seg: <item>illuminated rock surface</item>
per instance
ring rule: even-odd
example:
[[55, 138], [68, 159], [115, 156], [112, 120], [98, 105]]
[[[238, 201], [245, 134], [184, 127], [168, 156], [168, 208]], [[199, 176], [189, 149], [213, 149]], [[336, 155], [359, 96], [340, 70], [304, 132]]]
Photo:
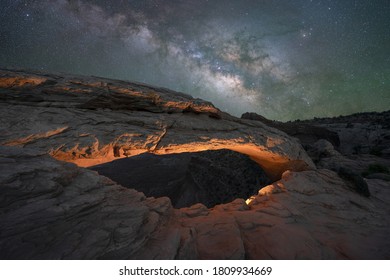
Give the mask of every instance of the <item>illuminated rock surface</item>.
[[32, 150], [13, 147], [0, 147], [0, 166], [2, 171], [0, 175], [1, 212], [0, 255], [2, 259], [59, 259], [121, 258], [168, 259], [178, 258], [191, 259], [280, 259], [389, 258], [390, 241], [389, 237], [390, 187], [382, 180], [368, 180], [372, 196], [368, 199], [354, 192], [333, 172], [328, 170], [306, 171], [297, 173], [286, 171], [281, 180], [260, 190], [259, 195], [252, 197], [248, 205], [241, 199], [209, 209], [201, 204], [177, 210], [173, 209], [168, 198], [147, 198], [141, 193], [125, 188], [98, 174], [70, 163], [61, 162]]
[[223, 149], [233, 150], [246, 154], [259, 163], [271, 177], [278, 178], [287, 169], [303, 170], [315, 166], [296, 140], [277, 130], [270, 128], [259, 122], [239, 119], [221, 112], [210, 103], [184, 94], [140, 84], [131, 83], [100, 78], [47, 75], [21, 72], [0, 71], [1, 107], [1, 118], [3, 122], [1, 127], [0, 144], [8, 146], [20, 146], [32, 148], [47, 152], [55, 158], [75, 163], [81, 166], [90, 166], [145, 152], [164, 154]]
[[[340, 178], [336, 172], [326, 169], [316, 169], [312, 161], [297, 140], [256, 120], [242, 120], [221, 112], [209, 103], [183, 94], [144, 85], [91, 77], [76, 77], [12, 71], [0, 71], [0, 229], [0, 258], [5, 259], [231, 259], [328, 259], [351, 258], [367, 259], [390, 258], [390, 230], [389, 213], [390, 186], [384, 171], [372, 179], [367, 175], [365, 180], [371, 195], [366, 197], [353, 190], [349, 181]], [[119, 185], [111, 180], [83, 167], [90, 166], [144, 153], [167, 154], [196, 151], [230, 149], [250, 156], [275, 182], [259, 190], [259, 194], [247, 200], [239, 199], [209, 208], [199, 203], [186, 208], [174, 209], [169, 198], [148, 198], [140, 192]], [[385, 147], [382, 157], [364, 154], [352, 157], [335, 150], [329, 142], [310, 143], [308, 150], [319, 167], [337, 170], [344, 166], [355, 172], [368, 167], [361, 163], [364, 157], [388, 167]], [[344, 138], [340, 137], [342, 148]]]
[[200, 202], [208, 207], [232, 201], [236, 198], [247, 198], [256, 193], [260, 187], [267, 185], [271, 182], [262, 169], [245, 155], [228, 150], [218, 150], [193, 153], [186, 153], [165, 155], [143, 154], [129, 158], [121, 159], [108, 163], [92, 167], [92, 169], [126, 187], [134, 188], [148, 196], [159, 197], [166, 196], [171, 199], [172, 204], [175, 208], [188, 207]]

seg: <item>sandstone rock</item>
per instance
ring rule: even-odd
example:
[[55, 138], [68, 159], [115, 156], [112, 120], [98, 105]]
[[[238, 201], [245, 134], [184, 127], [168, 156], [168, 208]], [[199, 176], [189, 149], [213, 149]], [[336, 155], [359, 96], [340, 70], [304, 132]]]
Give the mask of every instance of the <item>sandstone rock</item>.
[[325, 157], [336, 157], [340, 156], [340, 153], [336, 151], [334, 147], [331, 143], [324, 139], [319, 140], [309, 147], [308, 151], [312, 159], [314, 158], [318, 160]]
[[204, 205], [200, 203], [196, 203], [198, 204], [195, 204], [190, 207], [186, 208], [182, 208], [181, 211], [187, 216], [191, 218], [201, 216], [207, 216], [209, 213], [209, 209]]
[[[390, 259], [389, 182], [379, 179], [366, 179], [371, 196], [367, 198], [356, 193], [335, 172], [325, 169], [314, 169], [313, 163], [297, 141], [276, 129], [270, 128], [258, 121], [237, 119], [219, 111], [209, 103], [163, 89], [137, 84], [98, 78], [51, 75], [18, 71], [1, 71], [0, 78], [0, 211], [0, 259], [9, 259], [386, 259]], [[208, 208], [202, 203], [179, 209], [173, 208], [170, 199], [148, 197], [137, 191], [119, 185], [95, 172], [61, 160], [65, 160], [86, 166], [147, 152], [162, 154], [208, 150], [219, 150], [224, 148], [240, 152], [250, 156], [271, 175], [278, 179], [246, 200], [240, 199]], [[338, 153], [326, 142], [322, 141], [317, 149], [327, 152], [319, 156], [318, 166], [340, 167], [346, 162], [355, 172], [364, 158], [365, 163], [377, 160], [376, 156], [353, 158]]]
[[285, 123], [276, 121], [269, 120], [262, 116], [255, 113], [246, 113], [241, 116], [241, 118], [259, 121], [267, 125], [268, 126], [273, 127], [286, 133], [291, 136], [298, 138], [304, 146], [310, 145], [317, 141], [321, 139], [325, 139], [333, 145], [337, 147], [340, 145], [340, 142], [338, 134], [324, 127], [317, 126], [314, 124], [310, 124], [298, 122], [289, 122]]
[[[0, 206], [1, 210], [0, 221], [0, 259], [90, 259], [103, 258], [114, 255], [119, 258], [127, 258], [145, 246], [152, 238], [156, 238], [160, 235], [159, 230], [169, 219], [172, 214], [172, 207], [163, 200], [146, 199], [143, 194], [130, 189], [123, 188], [105, 177], [98, 176], [95, 172], [79, 168], [74, 164], [61, 162], [34, 150], [0, 146], [0, 187]], [[125, 253], [121, 252], [125, 247]]]
[[380, 113], [376, 112], [368, 113], [360, 113], [347, 116], [343, 116], [332, 118], [317, 118], [300, 122], [306, 125], [314, 125], [331, 131], [338, 134], [340, 141], [340, 146], [335, 146], [343, 155], [360, 154], [370, 154], [382, 157], [383, 156], [389, 156], [386, 154], [386, 150], [390, 145], [390, 111]]
[[334, 172], [327, 170], [300, 172], [286, 172], [277, 184], [285, 190], [281, 192], [261, 194], [253, 199], [249, 204], [251, 212], [255, 211], [259, 216], [251, 221], [263, 222], [261, 227], [255, 226], [243, 234], [253, 241], [255, 235], [263, 237], [263, 242], [247, 246], [249, 256], [259, 258], [274, 258], [278, 259], [307, 258], [323, 259], [328, 258], [342, 258], [363, 259], [388, 258], [390, 242], [385, 238], [386, 232], [390, 232], [389, 221], [386, 212], [390, 209], [387, 202], [390, 194], [389, 189], [369, 185], [378, 192], [368, 199], [357, 194], [351, 193], [347, 186]]
[[245, 113], [241, 118], [256, 120], [268, 125], [279, 129], [292, 136], [299, 138], [309, 155], [315, 163], [318, 168], [326, 168], [338, 171], [340, 167], [349, 169], [356, 173], [364, 173], [371, 164], [380, 164], [390, 168], [389, 145], [390, 147], [390, 111], [379, 113], [361, 113], [348, 116], [343, 116], [332, 118], [315, 118], [311, 120], [298, 121], [283, 123], [275, 121], [271, 121], [261, 116], [254, 113]]
[[[248, 119], [258, 120], [270, 126], [275, 127], [293, 136], [298, 137], [303, 144], [307, 152], [318, 168], [325, 168], [338, 171], [342, 168], [356, 174], [352, 177], [359, 178], [361, 173], [366, 177], [367, 170], [373, 165], [381, 165], [390, 168], [389, 145], [390, 147], [390, 111], [379, 113], [362, 113], [332, 118], [315, 118], [311, 120], [297, 121], [284, 123], [268, 120], [261, 116], [254, 113], [246, 113], [242, 117]], [[361, 177], [352, 185], [364, 185]], [[377, 177], [386, 180], [386, 175]]]
[[377, 173], [372, 173], [374, 174], [369, 174], [369, 175], [365, 177], [368, 179], [378, 179], [386, 181], [390, 181], [390, 176], [389, 174]]
[[141, 193], [116, 185], [113, 181], [70, 163], [60, 162], [38, 151], [13, 147], [0, 147], [0, 195], [0, 207], [2, 211], [0, 217], [0, 259], [139, 259], [277, 259], [389, 259], [390, 240], [389, 209], [390, 189], [383, 180], [368, 180], [372, 197], [366, 198], [355, 193], [333, 172], [328, 170], [308, 171], [297, 173], [288, 171], [284, 173], [281, 180], [261, 190], [245, 204], [243, 199], [209, 209], [201, 204], [175, 210], [167, 198], [147, 198]]
[[0, 128], [0, 145], [28, 147], [46, 152], [58, 159], [76, 163], [80, 166], [90, 166], [146, 152], [164, 154], [210, 150], [229, 149], [248, 155], [259, 164], [272, 178], [277, 179], [286, 169], [304, 170], [315, 166], [296, 140], [277, 130], [268, 127], [259, 122], [238, 119], [221, 112], [210, 103], [184, 94], [140, 84], [92, 77], [75, 77], [63, 75], [49, 75], [36, 72], [30, 73], [20, 71], [0, 70], [0, 117], [3, 121]]
[[[390, 242], [386, 236], [390, 231], [388, 215], [389, 207], [387, 202], [390, 194], [390, 188], [384, 188], [370, 183], [370, 187], [374, 190], [370, 199], [361, 196], [351, 191], [344, 181], [339, 178], [336, 173], [328, 170], [298, 172], [285, 172], [281, 180], [268, 187], [269, 191], [260, 190], [259, 195], [254, 196], [248, 201], [249, 207], [245, 209], [226, 206], [217, 206], [210, 210], [206, 216], [181, 216], [180, 220], [183, 226], [193, 228], [197, 235], [197, 257], [202, 259], [217, 258], [283, 259], [365, 259], [389, 258]], [[237, 239], [238, 232], [241, 239]]]
[[108, 177], [123, 186], [136, 189], [148, 196], [156, 197], [167, 196], [171, 199], [174, 208], [188, 207], [197, 203], [201, 203], [209, 207], [219, 204], [230, 202], [238, 198], [246, 198], [256, 193], [260, 187], [267, 185], [271, 182], [260, 167], [246, 156], [242, 154], [228, 150], [220, 150], [216, 151], [207, 151], [195, 153], [186, 153], [166, 155], [144, 154], [91, 167], [100, 174]]
[[338, 175], [342, 178], [346, 180], [350, 183], [351, 188], [355, 190], [359, 193], [367, 197], [371, 196], [370, 195], [370, 192], [367, 184], [361, 175], [349, 169], [342, 167], [338, 169]]

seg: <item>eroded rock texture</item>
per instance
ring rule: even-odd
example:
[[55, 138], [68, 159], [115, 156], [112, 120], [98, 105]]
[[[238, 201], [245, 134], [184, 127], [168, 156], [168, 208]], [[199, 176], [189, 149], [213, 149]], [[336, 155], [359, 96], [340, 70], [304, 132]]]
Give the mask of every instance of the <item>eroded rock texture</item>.
[[125, 187], [134, 188], [148, 196], [159, 197], [166, 196], [170, 198], [173, 206], [177, 208], [191, 206], [197, 203], [201, 203], [208, 207], [212, 207], [217, 204], [227, 203], [239, 198], [245, 199], [256, 193], [263, 186], [267, 185], [271, 182], [262, 169], [245, 155], [228, 150], [219, 150], [194, 153], [187, 153], [164, 155], [144, 154], [91, 167], [100, 174], [106, 176]]
[[390, 180], [390, 111], [379, 113], [362, 113], [331, 118], [315, 118], [311, 120], [289, 122], [283, 123], [269, 120], [255, 113], [246, 113], [242, 117], [258, 121], [282, 130], [291, 136], [298, 138], [309, 155], [318, 168], [324, 168], [332, 170], [336, 172], [355, 190], [363, 195], [370, 196], [369, 187], [363, 178], [383, 180], [385, 184], [389, 184]]
[[0, 147], [0, 163], [1, 207], [0, 258], [5, 259], [185, 259], [342, 259], [367, 259], [390, 258], [389, 203], [390, 189], [379, 180], [369, 180], [372, 195], [369, 199], [354, 192], [332, 171], [325, 170], [284, 173], [282, 179], [262, 189], [246, 203], [241, 198], [227, 204], [218, 205], [210, 209], [201, 204], [196, 204], [188, 208], [173, 209], [168, 198], [146, 198], [142, 193], [120, 186], [103, 176], [70, 163], [61, 162], [37, 151], [12, 147]]
[[[317, 133], [306, 148], [317, 165], [318, 169], [297, 140], [276, 129], [268, 127], [260, 121], [238, 119], [221, 112], [209, 103], [183, 94], [139, 84], [105, 79], [2, 70], [0, 78], [0, 259], [9, 259], [386, 259], [390, 258], [390, 205], [390, 188], [384, 169], [375, 168], [384, 172], [359, 178], [366, 183], [370, 196], [365, 196], [353, 189], [353, 182], [339, 177], [340, 169], [346, 167], [356, 173], [368, 168], [361, 164], [363, 157], [354, 158], [344, 153], [345, 138], [341, 137], [341, 146], [339, 150]], [[168, 154], [222, 149], [232, 150], [248, 155], [263, 168], [273, 181], [247, 200], [239, 199], [209, 208], [200, 203], [176, 210], [168, 197], [154, 198], [120, 185], [109, 179], [83, 167], [141, 154], [147, 152], [154, 154]], [[210, 189], [216, 188], [218, 177], [202, 179], [203, 171], [198, 171], [195, 179], [210, 182]], [[197, 159], [195, 166], [201, 170], [210, 163], [204, 157]], [[386, 166], [387, 158], [370, 155], [369, 159]]]
[[142, 193], [121, 187], [105, 177], [99, 176], [94, 172], [80, 168], [73, 164], [59, 161], [37, 151], [12, 147], [0, 147], [0, 164], [1, 168], [0, 179], [0, 202], [1, 208], [0, 223], [1, 227], [0, 238], [0, 258], [5, 259], [94, 259], [103, 257], [107, 254], [115, 252], [124, 248], [129, 256], [143, 246], [154, 235], [158, 235], [160, 227], [168, 222], [172, 214], [172, 207], [168, 198], [153, 199], [145, 197]]
[[188, 95], [146, 85], [100, 78], [64, 76], [1, 70], [0, 75], [1, 120], [0, 145], [29, 147], [47, 152], [55, 158], [75, 163], [81, 166], [91, 166], [101, 163], [146, 152], [164, 154], [210, 150], [229, 149], [246, 154], [261, 165], [271, 178], [277, 179], [287, 169], [302, 170], [315, 167], [304, 151], [298, 141], [275, 129], [270, 128], [259, 122], [235, 118], [218, 110], [210, 103], [199, 99], [195, 99]]
[[245, 113], [240, 117], [244, 119], [255, 120], [260, 121], [268, 126], [273, 127], [282, 131], [286, 133], [291, 136], [298, 138], [303, 145], [306, 146], [311, 144], [321, 139], [325, 139], [337, 147], [340, 145], [340, 141], [339, 137], [337, 133], [328, 129], [324, 127], [317, 126], [313, 123], [295, 122], [290, 122], [284, 123], [282, 122], [269, 120], [262, 116], [255, 113]]

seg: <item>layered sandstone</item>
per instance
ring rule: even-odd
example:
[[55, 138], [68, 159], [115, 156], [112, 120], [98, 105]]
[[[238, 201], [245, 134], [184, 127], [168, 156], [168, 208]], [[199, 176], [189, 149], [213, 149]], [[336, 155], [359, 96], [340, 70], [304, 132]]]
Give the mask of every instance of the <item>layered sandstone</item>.
[[280, 180], [262, 189], [246, 202], [242, 199], [208, 208], [199, 203], [187, 208], [174, 209], [168, 198], [147, 198], [141, 193], [121, 186], [97, 173], [72, 164], [56, 160], [41, 152], [25, 148], [2, 146], [0, 150], [0, 203], [2, 211], [0, 217], [0, 259], [7, 259], [303, 259], [389, 259], [390, 245], [389, 204], [390, 190], [381, 180], [369, 180], [372, 195], [369, 199], [354, 192], [333, 171], [325, 170], [297, 172], [286, 171]]
[[49, 75], [35, 72], [29, 73], [19, 71], [1, 70], [0, 75], [1, 108], [0, 115], [2, 121], [0, 137], [0, 145], [28, 147], [47, 152], [57, 159], [75, 163], [81, 166], [90, 166], [147, 152], [158, 154], [164, 154], [210, 150], [229, 149], [248, 155], [260, 165], [273, 178], [277, 180], [286, 169], [302, 170], [313, 168], [313, 163], [302, 148], [298, 141], [277, 130], [258, 122], [239, 119], [221, 112], [210, 103], [185, 94], [141, 84], [91, 77], [74, 77], [63, 75]]
[[[362, 157], [354, 158], [336, 150], [322, 135], [335, 135], [322, 130], [301, 139], [312, 139], [305, 146], [318, 167], [318, 170], [298, 140], [257, 120], [238, 119], [220, 111], [210, 103], [179, 93], [146, 85], [93, 77], [79, 77], [10, 70], [0, 70], [0, 259], [386, 259], [390, 258], [390, 220], [390, 187], [385, 173], [363, 177], [371, 196], [362, 195], [354, 189], [354, 182], [339, 176], [341, 168], [348, 168], [355, 172], [360, 172]], [[168, 197], [148, 197], [129, 186], [125, 187], [84, 167], [134, 156], [146, 152], [153, 154], [187, 153], [226, 149], [248, 155], [274, 180], [264, 188], [260, 186], [253, 196], [210, 207], [199, 203], [183, 208], [175, 209]], [[371, 158], [387, 165], [387, 158]], [[341, 136], [341, 148], [346, 143]], [[193, 176], [202, 177], [196, 171]], [[142, 185], [142, 181], [132, 183]]]

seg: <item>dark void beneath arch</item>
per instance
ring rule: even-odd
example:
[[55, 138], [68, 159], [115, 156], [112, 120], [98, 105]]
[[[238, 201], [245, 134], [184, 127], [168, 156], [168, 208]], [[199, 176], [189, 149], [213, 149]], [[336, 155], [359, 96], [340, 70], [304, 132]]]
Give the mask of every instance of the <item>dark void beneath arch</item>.
[[170, 198], [175, 208], [188, 207], [197, 203], [202, 203], [208, 207], [212, 207], [217, 204], [230, 202], [237, 198], [246, 199], [252, 195], [257, 194], [258, 190], [271, 182], [259, 165], [247, 156], [240, 153], [225, 149], [223, 150], [211, 150], [202, 152], [159, 155], [147, 153], [128, 158], [120, 159], [107, 163], [90, 167], [92, 169], [120, 184], [125, 187], [132, 188], [144, 193], [148, 197], [159, 197], [166, 196]]

